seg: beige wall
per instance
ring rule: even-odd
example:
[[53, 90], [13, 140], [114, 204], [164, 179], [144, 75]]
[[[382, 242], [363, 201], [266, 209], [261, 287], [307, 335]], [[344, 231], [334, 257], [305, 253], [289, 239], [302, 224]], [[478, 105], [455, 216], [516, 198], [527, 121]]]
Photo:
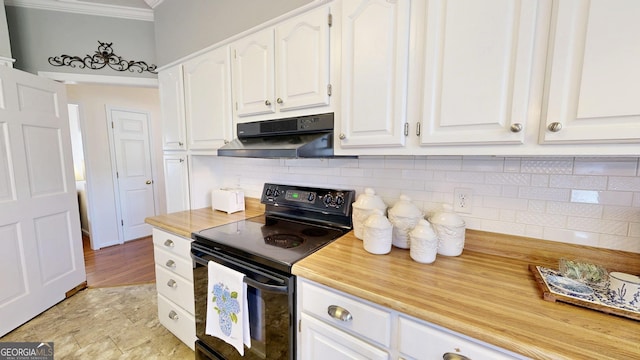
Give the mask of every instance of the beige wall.
[[166, 205], [164, 190], [164, 180], [162, 164], [160, 100], [157, 88], [149, 88], [94, 85], [85, 85], [67, 85], [68, 102], [79, 105], [80, 121], [83, 132], [88, 188], [89, 215], [91, 220], [92, 246], [98, 248], [115, 244], [118, 240], [118, 221], [116, 214], [114, 184], [111, 171], [111, 162], [106, 107], [110, 106], [126, 110], [144, 111], [150, 113], [150, 122], [153, 172], [156, 192], [156, 214], [165, 213]]

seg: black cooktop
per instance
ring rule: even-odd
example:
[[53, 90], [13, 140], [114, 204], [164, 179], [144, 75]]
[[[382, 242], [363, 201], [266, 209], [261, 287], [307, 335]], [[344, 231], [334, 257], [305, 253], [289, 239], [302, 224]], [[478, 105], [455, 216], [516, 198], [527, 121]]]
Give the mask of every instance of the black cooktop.
[[293, 264], [297, 261], [309, 255], [347, 232], [348, 230], [274, 217], [268, 217], [264, 215], [204, 230], [194, 233], [194, 241], [220, 252], [225, 253], [244, 260], [264, 265], [289, 273]]

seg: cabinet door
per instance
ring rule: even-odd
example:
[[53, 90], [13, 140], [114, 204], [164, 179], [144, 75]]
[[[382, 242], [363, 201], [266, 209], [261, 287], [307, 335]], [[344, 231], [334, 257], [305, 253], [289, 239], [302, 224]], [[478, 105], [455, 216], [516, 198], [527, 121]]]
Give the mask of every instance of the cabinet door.
[[185, 125], [183, 79], [182, 66], [178, 65], [173, 67], [160, 71], [158, 75], [160, 100], [161, 100], [163, 140], [163, 150], [186, 150], [185, 129]]
[[550, 11], [549, 1], [529, 0], [518, 1], [504, 0], [437, 0], [428, 2], [425, 20], [424, 84], [421, 135], [421, 145], [444, 144], [476, 144], [495, 143], [520, 144], [524, 142], [526, 127], [530, 120], [535, 121], [539, 113], [542, 85], [536, 78], [541, 79], [545, 53], [535, 42], [546, 40], [547, 24], [538, 21], [547, 18]]
[[318, 106], [328, 105], [330, 99], [328, 89], [330, 81], [329, 16], [329, 7], [323, 7], [297, 17], [276, 27], [275, 31], [276, 69], [276, 104], [278, 111], [294, 110]]
[[390, 359], [388, 353], [369, 344], [336, 328], [322, 322], [304, 313], [301, 316], [301, 333], [302, 339], [301, 344], [300, 355], [302, 359], [313, 360], [323, 360], [327, 359], [338, 360], [351, 360], [356, 359], [363, 360], [367, 359], [376, 360]]
[[345, 0], [342, 4], [342, 93], [340, 134], [341, 148], [379, 146], [404, 146], [406, 137], [404, 131], [407, 109], [410, 8], [410, 0], [387, 1], [383, 0]]
[[556, 28], [551, 40], [548, 76], [548, 93], [546, 97], [546, 111], [541, 129], [541, 141], [549, 143], [578, 142], [607, 143], [637, 141], [640, 137], [640, 26], [640, 2], [633, 0], [559, 0], [554, 3], [552, 28]]
[[229, 50], [227, 45], [199, 56], [185, 63], [184, 68], [185, 108], [189, 149], [216, 149], [231, 140], [233, 120], [232, 115], [231, 82], [230, 78], [231, 74]]
[[189, 185], [189, 174], [188, 169], [187, 156], [178, 154], [174, 155], [164, 155], [164, 162], [165, 184], [166, 191], [167, 213], [189, 210], [190, 206]]
[[270, 114], [275, 112], [274, 95], [274, 31], [272, 27], [239, 40], [232, 45], [233, 61], [233, 83], [237, 116], [242, 117], [260, 114]]

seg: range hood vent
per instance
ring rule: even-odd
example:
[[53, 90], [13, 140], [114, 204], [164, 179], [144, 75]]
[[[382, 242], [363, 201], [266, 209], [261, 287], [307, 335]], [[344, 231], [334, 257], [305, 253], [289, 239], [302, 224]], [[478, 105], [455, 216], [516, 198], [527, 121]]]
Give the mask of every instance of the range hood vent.
[[334, 113], [321, 114], [281, 119], [260, 121], [237, 124], [237, 130], [238, 138], [218, 149], [218, 156], [265, 158], [325, 158], [334, 156], [333, 138], [334, 120]]

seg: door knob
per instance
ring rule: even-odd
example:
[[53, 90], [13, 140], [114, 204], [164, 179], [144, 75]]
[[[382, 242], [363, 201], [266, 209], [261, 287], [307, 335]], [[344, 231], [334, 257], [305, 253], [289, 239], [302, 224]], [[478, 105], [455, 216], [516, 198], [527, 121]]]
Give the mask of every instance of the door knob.
[[152, 180], [147, 180], [146, 183], [148, 185], [152, 184]]

